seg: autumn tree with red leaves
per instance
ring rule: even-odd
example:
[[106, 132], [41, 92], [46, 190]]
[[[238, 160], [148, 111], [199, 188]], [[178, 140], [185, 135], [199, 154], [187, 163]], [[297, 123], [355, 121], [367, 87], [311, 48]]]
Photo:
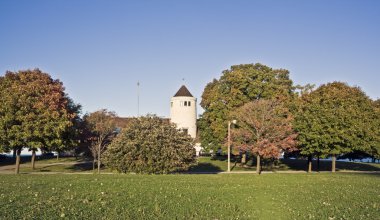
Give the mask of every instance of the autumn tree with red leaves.
[[238, 126], [235, 130], [234, 138], [234, 142], [237, 147], [244, 151], [250, 151], [257, 156], [257, 168], [256, 173], [261, 174], [261, 158], [279, 158], [283, 151], [292, 151], [296, 150], [296, 140], [297, 134], [294, 132], [292, 127], [293, 117], [288, 108], [287, 108], [278, 100], [265, 100], [261, 99], [261, 100], [252, 101], [239, 108], [232, 115], [238, 122]]

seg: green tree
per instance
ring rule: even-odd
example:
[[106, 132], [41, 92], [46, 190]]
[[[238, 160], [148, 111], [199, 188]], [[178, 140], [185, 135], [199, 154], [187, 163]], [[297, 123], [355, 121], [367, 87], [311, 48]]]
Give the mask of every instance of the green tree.
[[187, 170], [195, 161], [195, 151], [193, 147], [193, 142], [191, 137], [183, 132], [179, 131], [175, 126], [153, 115], [137, 118], [113, 140], [106, 151], [104, 159], [107, 166], [120, 172], [125, 173], [129, 172], [144, 173], [168, 173], [183, 170]]
[[354, 150], [365, 150], [369, 148], [373, 137], [368, 125], [371, 124], [371, 117], [374, 109], [371, 101], [359, 87], [351, 87], [344, 83], [338, 82], [333, 82], [321, 86], [317, 89], [301, 96], [299, 104], [299, 110], [296, 115], [295, 119], [295, 129], [299, 134], [298, 139], [301, 150], [301, 154], [309, 156], [309, 171], [311, 171], [311, 158], [316, 155], [321, 156], [332, 155], [332, 172], [335, 172], [335, 167], [336, 155], [352, 152]]
[[366, 153], [372, 157], [374, 163], [376, 159], [380, 161], [380, 99], [377, 100], [372, 102], [372, 111], [366, 112], [369, 117], [365, 126], [367, 132], [365, 137], [369, 144], [367, 148], [362, 151]]
[[226, 123], [229, 119], [231, 112], [251, 101], [262, 99], [270, 99], [276, 97], [281, 97], [285, 100], [290, 99], [294, 94], [293, 82], [289, 79], [289, 71], [282, 69], [273, 69], [262, 64], [257, 63], [231, 66], [231, 69], [223, 71], [219, 80], [215, 79], [206, 86], [202, 96], [202, 100], [201, 105], [205, 111], [199, 121], [200, 134], [201, 138], [202, 146], [206, 147], [217, 148], [224, 143], [227, 135], [227, 127]]
[[16, 168], [16, 173], [19, 172], [19, 155], [23, 147], [29, 148], [32, 152], [32, 167], [34, 170], [35, 164], [35, 153], [37, 148], [41, 148], [51, 150], [54, 146], [62, 144], [62, 134], [72, 126], [72, 119], [76, 117], [76, 113], [70, 112], [68, 108], [69, 100], [62, 84], [59, 80], [52, 79], [49, 74], [43, 72], [38, 69], [15, 72], [7, 72], [2, 80], [1, 103], [4, 103], [0, 108], [1, 116], [0, 122], [3, 129], [1, 136], [3, 144], [13, 148], [17, 151]]
[[117, 116], [114, 112], [109, 111], [105, 109], [102, 109], [84, 116], [84, 120], [86, 125], [89, 132], [88, 140], [90, 143], [90, 149], [94, 158], [93, 163], [94, 166], [97, 159], [97, 172], [100, 173], [101, 161], [101, 156], [105, 150], [108, 145], [116, 134], [116, 129], [117, 129], [115, 120]]
[[80, 116], [82, 106], [78, 104], [74, 103], [74, 102], [71, 98], [67, 97], [68, 102], [67, 109], [69, 114], [73, 116], [70, 120], [71, 120], [71, 126], [67, 127], [64, 132], [62, 132], [61, 136], [61, 140], [60, 144], [54, 145], [50, 150], [56, 151], [57, 153], [57, 160], [58, 160], [61, 152], [68, 150], [72, 150], [76, 148], [79, 144], [81, 140], [81, 135], [83, 128], [83, 121], [81, 117]]
[[6, 74], [6, 76], [0, 77], [0, 118], [0, 152], [8, 152], [13, 148], [22, 146], [21, 141], [17, 142], [17, 140], [11, 140], [15, 129], [14, 125], [16, 124], [15, 113], [17, 112], [16, 105], [17, 101], [16, 97], [12, 95], [12, 91], [11, 90], [13, 82], [14, 74]]
[[238, 128], [234, 130], [234, 141], [241, 150], [246, 151], [250, 151], [257, 156], [257, 173], [260, 174], [261, 170], [261, 163], [260, 165], [261, 158], [279, 158], [282, 153], [286, 151], [292, 151], [296, 150], [296, 134], [293, 129], [292, 125], [293, 121], [293, 117], [288, 108], [278, 100], [265, 100], [261, 99], [250, 102], [237, 109], [232, 115], [238, 122]]

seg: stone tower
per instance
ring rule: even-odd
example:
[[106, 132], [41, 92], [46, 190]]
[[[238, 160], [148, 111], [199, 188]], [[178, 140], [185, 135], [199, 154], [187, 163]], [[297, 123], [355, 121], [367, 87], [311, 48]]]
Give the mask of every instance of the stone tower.
[[178, 129], [180, 129], [186, 133], [188, 133], [192, 138], [196, 138], [196, 133], [197, 129], [196, 125], [197, 115], [196, 108], [197, 100], [192, 95], [187, 88], [183, 85], [178, 91], [171, 99], [170, 118], [171, 122], [176, 124]]

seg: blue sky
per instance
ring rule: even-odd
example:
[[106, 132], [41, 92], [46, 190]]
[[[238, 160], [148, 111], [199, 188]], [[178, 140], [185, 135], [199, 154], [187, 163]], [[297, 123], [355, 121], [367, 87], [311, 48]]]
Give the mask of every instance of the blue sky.
[[0, 0], [0, 71], [3, 75], [7, 69], [13, 71], [37, 67], [63, 82], [69, 95], [77, 102], [83, 105], [84, 112], [105, 108], [112, 110], [122, 116], [137, 116], [137, 82], [140, 81], [140, 114], [154, 113], [160, 116], [169, 116], [170, 99], [184, 82], [199, 102], [205, 85], [214, 78], [219, 78], [222, 71], [236, 64], [259, 62], [275, 68], [283, 68], [288, 69], [295, 84], [303, 84], [310, 83], [318, 85], [336, 80], [359, 86], [372, 98], [380, 98], [380, 73], [376, 66], [380, 64], [380, 1], [374, 0], [351, 1], [347, 0], [324, 0], [314, 1], [294, 0], [258, 1], [240, 0], [144, 1], [44, 0], [28, 1]]

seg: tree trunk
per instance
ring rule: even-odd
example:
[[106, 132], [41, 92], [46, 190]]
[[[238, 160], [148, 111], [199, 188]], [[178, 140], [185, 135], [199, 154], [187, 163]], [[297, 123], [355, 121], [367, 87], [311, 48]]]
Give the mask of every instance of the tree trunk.
[[97, 160], [98, 164], [97, 163], [98, 167], [98, 174], [100, 174], [100, 170], [101, 162], [100, 157], [101, 159], [101, 147], [99, 144], [98, 149], [98, 162]]
[[93, 173], [95, 173], [95, 157], [93, 160]]
[[310, 154], [308, 157], [308, 173], [311, 173], [312, 171], [312, 157]]
[[32, 149], [32, 156], [31, 160], [32, 170], [35, 170], [35, 164], [36, 150], [34, 149]]
[[16, 161], [15, 174], [19, 174], [20, 166], [20, 160], [21, 148], [20, 148], [16, 150]]
[[260, 155], [257, 155], [257, 167], [256, 172], [257, 174], [261, 174], [261, 166]]
[[244, 165], [246, 164], [246, 153], [243, 153], [242, 155], [241, 164]]
[[320, 169], [320, 156], [318, 156], [317, 159], [317, 170], [319, 173]]
[[56, 158], [58, 162], [59, 159], [59, 152], [57, 150], [57, 157]]
[[336, 154], [332, 155], [332, 172], [335, 173], [336, 169], [336, 155], [334, 155]]

